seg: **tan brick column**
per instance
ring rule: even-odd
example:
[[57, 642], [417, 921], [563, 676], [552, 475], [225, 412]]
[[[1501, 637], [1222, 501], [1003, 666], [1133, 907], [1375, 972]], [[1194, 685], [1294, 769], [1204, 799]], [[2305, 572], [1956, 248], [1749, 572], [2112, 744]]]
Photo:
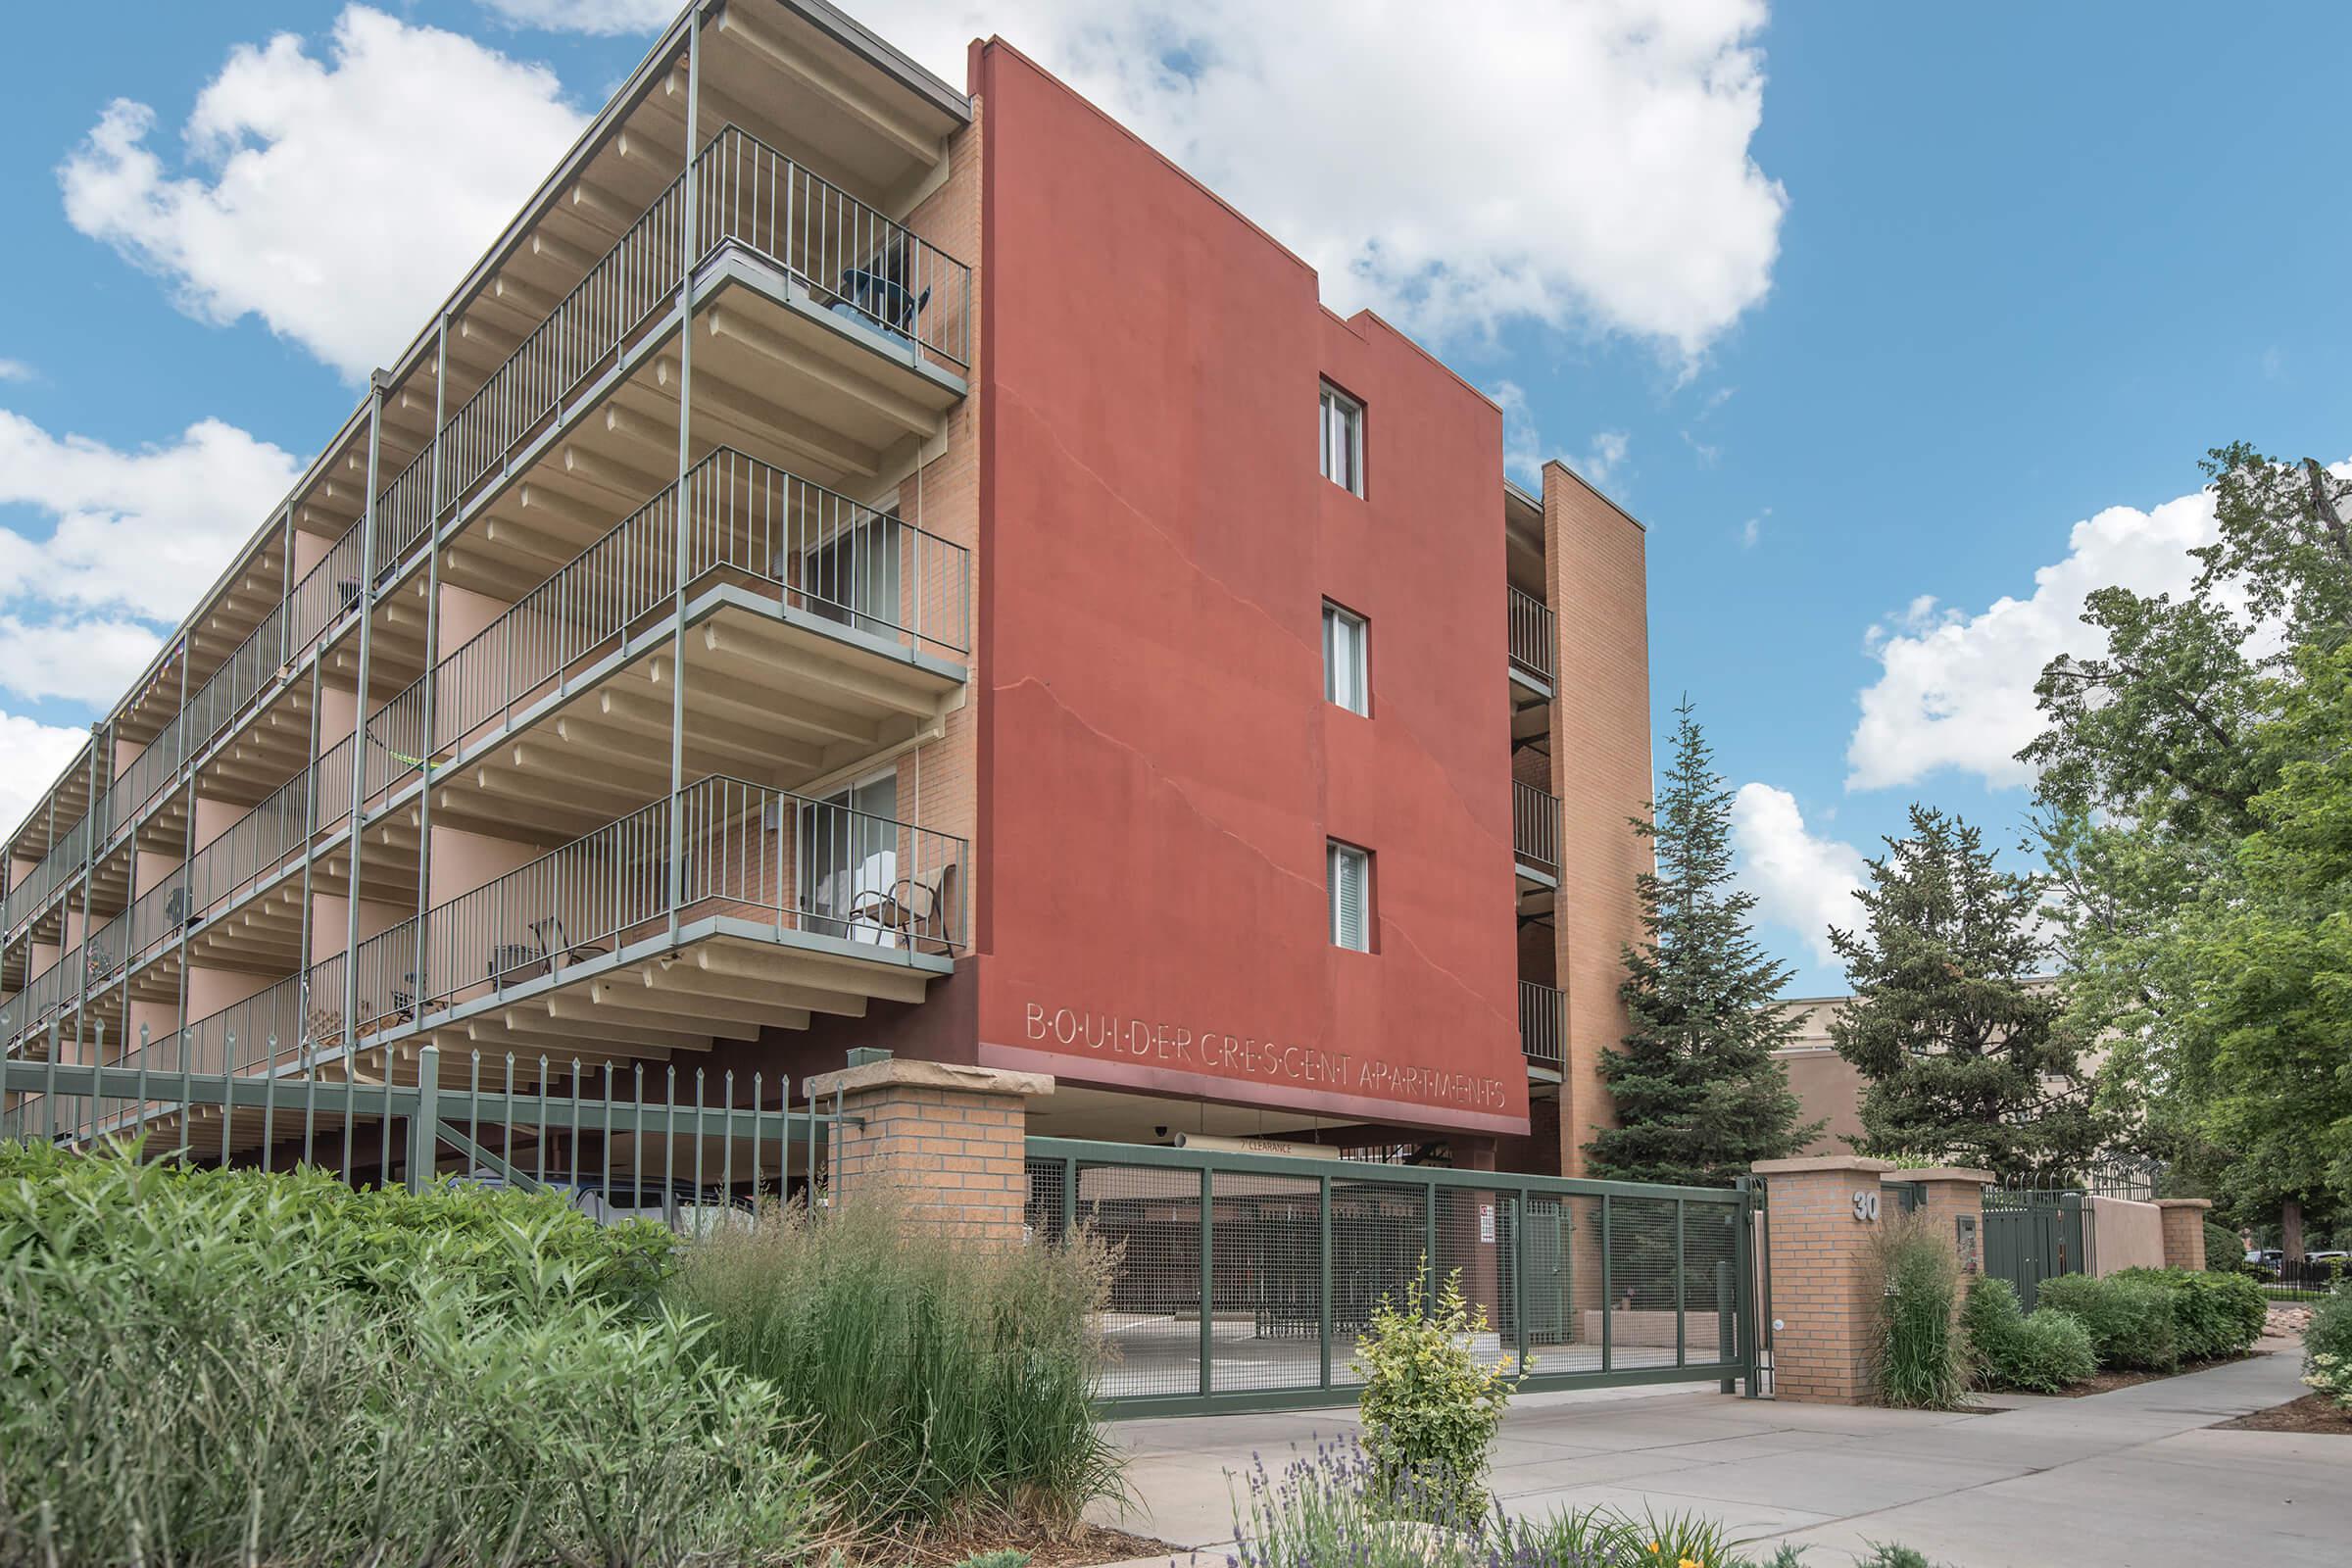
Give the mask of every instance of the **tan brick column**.
[[[1936, 1167], [1922, 1169], [1900, 1169], [1888, 1172], [1884, 1179], [1886, 1186], [1908, 1181], [1922, 1184], [1926, 1196], [1920, 1210], [1936, 1234], [1955, 1246], [1966, 1273], [1983, 1272], [1982, 1231], [1983, 1190], [1994, 1180], [1990, 1171], [1961, 1167]], [[1960, 1242], [1962, 1218], [1970, 1221], [1971, 1246], [1963, 1249]]]
[[958, 1236], [989, 1242], [1020, 1241], [1027, 1190], [1024, 1162], [1026, 1100], [1053, 1093], [1054, 1080], [1049, 1075], [892, 1057], [811, 1077], [805, 1090], [821, 1104], [839, 1092], [844, 1120], [830, 1149], [829, 1181], [840, 1201], [852, 1202], [882, 1186], [899, 1192], [914, 1216]]
[[1860, 1403], [1870, 1396], [1868, 1359], [1876, 1334], [1883, 1284], [1870, 1253], [1883, 1210], [1882, 1176], [1894, 1168], [1888, 1161], [1847, 1154], [1758, 1162], [1752, 1169], [1768, 1181], [1769, 1251], [1775, 1392], [1779, 1398], [1810, 1402]]
[[2207, 1266], [2204, 1227], [2211, 1202], [2202, 1199], [2156, 1200], [2156, 1206], [2160, 1209], [2165, 1267], [2200, 1271]]

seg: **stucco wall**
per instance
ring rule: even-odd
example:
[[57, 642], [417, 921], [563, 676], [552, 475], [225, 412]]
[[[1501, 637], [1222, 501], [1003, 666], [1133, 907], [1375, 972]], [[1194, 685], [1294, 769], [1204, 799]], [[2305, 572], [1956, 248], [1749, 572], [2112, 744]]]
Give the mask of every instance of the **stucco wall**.
[[2102, 1277], [2132, 1267], [2163, 1268], [2165, 1261], [2161, 1209], [2153, 1203], [2096, 1197], [2087, 1200], [2093, 1230], [2091, 1245], [2094, 1272]]
[[[1323, 311], [1312, 270], [1114, 123], [1000, 42], [975, 61], [988, 139], [982, 632], [981, 938], [977, 1025], [981, 1060], [1086, 1082], [1504, 1133], [1525, 1131], [1528, 1099], [1516, 1033], [1500, 412], [1378, 319]], [[1343, 953], [1328, 941], [1325, 853], [1332, 836], [1372, 850], [1376, 953]], [[1370, 717], [1324, 703], [1319, 615], [1326, 597], [1370, 618]], [[1366, 404], [1367, 497], [1350, 496], [1317, 472], [1315, 404], [1324, 377]]]

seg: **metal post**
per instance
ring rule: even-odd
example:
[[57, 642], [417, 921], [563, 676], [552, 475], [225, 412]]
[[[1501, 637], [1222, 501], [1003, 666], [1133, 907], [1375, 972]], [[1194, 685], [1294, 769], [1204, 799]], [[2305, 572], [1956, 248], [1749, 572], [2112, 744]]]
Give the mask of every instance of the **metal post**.
[[1319, 1258], [1319, 1303], [1320, 1387], [1327, 1390], [1332, 1386], [1334, 1320], [1332, 1294], [1334, 1279], [1333, 1259], [1332, 1182], [1328, 1175], [1318, 1178]]
[[427, 523], [428, 551], [427, 617], [420, 744], [419, 858], [411, 994], [413, 1013], [420, 1020], [427, 989], [426, 960], [427, 924], [433, 839], [431, 823], [439, 634], [439, 578], [442, 491], [441, 433], [445, 407], [448, 315], [444, 311], [437, 323], [436, 377]]
[[[309, 1021], [313, 1008], [309, 974], [314, 964], [313, 901], [312, 883], [318, 824], [320, 662], [313, 660], [308, 751], [304, 804], [305, 821], [298, 958], [300, 981], [297, 988], [300, 1045], [307, 1075], [316, 1075], [316, 1052]], [[347, 1123], [344, 1136], [348, 1145], [349, 1128]]]
[[1675, 1200], [1675, 1258], [1674, 1267], [1676, 1333], [1676, 1366], [1687, 1365], [1687, 1327], [1685, 1251], [1686, 1230], [1686, 1200], [1678, 1197]]
[[1526, 1264], [1525, 1212], [1525, 1192], [1516, 1190], [1510, 1197], [1508, 1213], [1511, 1230], [1512, 1301], [1516, 1344], [1516, 1369], [1523, 1377], [1528, 1371], [1531, 1351], [1525, 1285]]
[[375, 597], [375, 518], [380, 452], [381, 416], [389, 375], [380, 369], [371, 376], [366, 487], [361, 520], [362, 548], [358, 671], [354, 722], [350, 817], [347, 827], [348, 881], [343, 1023], [347, 1036], [356, 1046], [358, 1003], [357, 952], [363, 841], [361, 823], [367, 755], [366, 725], [368, 719], [372, 609]]
[[1205, 1398], [1213, 1393], [1213, 1171], [1205, 1163], [1200, 1171], [1200, 1264], [1199, 1342], [1199, 1394]]
[[689, 508], [687, 484], [693, 377], [692, 295], [697, 220], [697, 183], [694, 174], [699, 147], [702, 2], [697, 0], [689, 19], [687, 37], [688, 65], [684, 167], [682, 181], [679, 298], [679, 407], [677, 426], [677, 476], [672, 502], [675, 554], [672, 659], [672, 721], [669, 763], [667, 941], [672, 948], [677, 944], [684, 892], [683, 802], [683, 737], [686, 721], [684, 693]]
[[[89, 997], [90, 940], [93, 934], [89, 899], [97, 844], [95, 813], [98, 798], [98, 761], [102, 743], [101, 730], [111, 729], [111, 724], [92, 724], [89, 752], [88, 798], [82, 821], [84, 840], [79, 894], [81, 920], [80, 957], [75, 1009], [75, 1056], [80, 1060], [84, 1022]], [[60, 961], [66, 961], [62, 928]], [[82, 1064], [95, 1066], [101, 1064], [93, 1060]]]
[[[177, 932], [178, 967], [179, 974], [176, 1017], [183, 1059], [187, 1047], [188, 1006], [190, 993], [187, 940], [195, 911], [193, 905], [192, 863], [195, 847], [197, 806], [194, 769], [190, 769], [185, 780], [186, 820], [182, 836], [182, 858], [177, 871], [183, 891], [183, 916]], [[185, 712], [189, 647], [183, 638], [179, 657], [181, 696], [181, 710]], [[183, 1124], [189, 1112], [183, 1103]]]
[[418, 1053], [418, 1083], [416, 1108], [410, 1124], [406, 1176], [408, 1189], [413, 1193], [420, 1192], [432, 1182], [438, 1144], [438, 1047], [428, 1043]]
[[1422, 1264], [1424, 1293], [1423, 1311], [1425, 1316], [1435, 1317], [1439, 1293], [1437, 1250], [1437, 1225], [1438, 1188], [1435, 1180], [1424, 1180], [1424, 1245]]
[[[1758, 1397], [1755, 1310], [1753, 1239], [1754, 1192], [1752, 1177], [1740, 1177], [1736, 1183], [1740, 1199], [1732, 1210], [1734, 1233], [1732, 1275], [1729, 1292], [1719, 1292], [1732, 1314], [1733, 1322], [1728, 1333], [1719, 1325], [1719, 1345], [1728, 1345], [1733, 1358], [1740, 1366], [1747, 1397]], [[1725, 1379], [1720, 1391], [1727, 1394], [1734, 1392], [1734, 1379]]]
[[1612, 1222], [1610, 1195], [1603, 1193], [1599, 1199], [1599, 1213], [1601, 1283], [1601, 1370], [1604, 1375], [1613, 1370], [1613, 1337]]

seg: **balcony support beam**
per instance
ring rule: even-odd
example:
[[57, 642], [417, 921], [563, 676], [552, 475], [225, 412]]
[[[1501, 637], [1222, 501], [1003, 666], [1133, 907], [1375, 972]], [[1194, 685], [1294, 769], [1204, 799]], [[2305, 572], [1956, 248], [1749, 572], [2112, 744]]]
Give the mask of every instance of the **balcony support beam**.
[[[367, 446], [367, 475], [362, 522], [362, 568], [357, 609], [359, 627], [357, 693], [352, 744], [350, 820], [355, 826], [362, 824], [368, 743], [366, 725], [370, 710], [370, 655], [376, 569], [374, 522], [380, 457], [381, 422], [389, 376], [379, 370], [371, 378]], [[346, 900], [346, 939], [342, 1016], [345, 1028], [354, 1028], [358, 1015], [359, 905], [363, 888], [364, 835], [354, 832], [348, 849], [353, 858], [350, 892]]]
[[700, 150], [699, 102], [702, 83], [702, 37], [704, 29], [704, 0], [694, 0], [687, 19], [687, 85], [681, 193], [680, 259], [678, 282], [680, 379], [676, 433], [675, 494], [680, 504], [679, 526], [675, 527], [675, 574], [673, 610], [670, 758], [665, 852], [668, 862], [666, 930], [669, 946], [677, 944], [685, 887], [684, 821], [685, 638], [690, 529], [684, 525], [688, 479], [691, 469], [690, 432], [692, 405], [693, 295], [700, 180], [695, 177], [695, 159]]

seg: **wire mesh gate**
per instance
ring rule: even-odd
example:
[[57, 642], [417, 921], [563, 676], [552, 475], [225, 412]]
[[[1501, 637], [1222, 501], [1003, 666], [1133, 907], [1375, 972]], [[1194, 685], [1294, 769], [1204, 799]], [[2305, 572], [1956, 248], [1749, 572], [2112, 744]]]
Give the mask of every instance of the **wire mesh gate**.
[[0, 1059], [0, 1138], [84, 1149], [139, 1141], [150, 1157], [169, 1152], [199, 1164], [270, 1169], [321, 1167], [356, 1185], [420, 1187], [438, 1176], [480, 1185], [553, 1189], [602, 1220], [646, 1217], [694, 1233], [768, 1200], [816, 1191], [827, 1181], [824, 1157], [843, 1116], [837, 1097], [791, 1109], [792, 1084], [782, 1075], [690, 1072], [517, 1059], [444, 1061], [426, 1046], [400, 1082], [287, 1074], [212, 1074], [66, 1064]]
[[1361, 1379], [1350, 1365], [1355, 1344], [1381, 1299], [1409, 1300], [1422, 1258], [1434, 1260], [1419, 1302], [1427, 1311], [1445, 1278], [1458, 1272], [1463, 1295], [1488, 1320], [1471, 1348], [1489, 1364], [1508, 1356], [1531, 1368], [1531, 1390], [1706, 1380], [1752, 1383], [1757, 1348], [1750, 1191], [1584, 1181], [1515, 1174], [1033, 1138], [1026, 1141], [1030, 1236], [1055, 1241], [1081, 1226], [1119, 1250], [1102, 1331], [1111, 1353], [1098, 1391], [1112, 1415], [1352, 1402]]

